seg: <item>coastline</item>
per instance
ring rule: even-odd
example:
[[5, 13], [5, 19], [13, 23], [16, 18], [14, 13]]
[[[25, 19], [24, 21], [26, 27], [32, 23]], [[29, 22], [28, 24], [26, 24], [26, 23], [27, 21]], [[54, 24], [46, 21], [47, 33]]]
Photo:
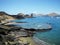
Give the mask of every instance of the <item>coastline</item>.
[[36, 37], [33, 37], [33, 39], [37, 44], [44, 45], [51, 45], [51, 44], [44, 41]]
[[[16, 39], [19, 39], [19, 42], [23, 44], [27, 44], [28, 43], [29, 45], [51, 45], [39, 39], [30, 36], [30, 37], [20, 37]], [[3, 25], [2, 26], [4, 26], [3, 28], [7, 29], [8, 30], [9, 29], [10, 30], [10, 27], [7, 26], [7, 27], [5, 27], [6, 25], [21, 24], [21, 23], [11, 22], [11, 20], [15, 20], [15, 19], [6, 19], [5, 21], [2, 21], [2, 23]], [[33, 28], [31, 29], [31, 28], [26, 28], [24, 29], [24, 27], [23, 28], [24, 30], [28, 32], [28, 35], [31, 35], [33, 32], [32, 32]], [[15, 29], [15, 27], [12, 26], [13, 28], [11, 28], [12, 31], [14, 29], [14, 30], [17, 30], [17, 29]], [[34, 28], [34, 31], [36, 31], [37, 29]], [[46, 29], [43, 29], [43, 32], [45, 30], [46, 31]], [[13, 35], [15, 32], [13, 32]], [[9, 42], [9, 43], [12, 43], [12, 42]], [[49, 26], [50, 29], [51, 27]], [[42, 31], [42, 29], [40, 31]], [[47, 28], [49, 30], [48, 28]], [[21, 41], [23, 41], [21, 42]], [[4, 25], [5, 25], [5, 26]], [[39, 26], [38, 27], [39, 27]], [[17, 27], [16, 27], [17, 28]], [[19, 29], [20, 29], [20, 28]], [[28, 30], [28, 31], [27, 30]], [[39, 31], [39, 30], [38, 30]]]

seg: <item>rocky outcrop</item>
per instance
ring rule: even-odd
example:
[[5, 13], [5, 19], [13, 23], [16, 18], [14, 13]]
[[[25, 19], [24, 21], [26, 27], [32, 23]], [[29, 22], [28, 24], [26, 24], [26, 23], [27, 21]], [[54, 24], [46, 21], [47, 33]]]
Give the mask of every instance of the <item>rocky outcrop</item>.
[[33, 15], [35, 14], [31, 13], [30, 15], [28, 14], [24, 15], [25, 18], [33, 18], [34, 16]]
[[14, 19], [14, 17], [12, 17], [8, 14], [5, 12], [0, 12], [0, 15], [1, 19]]
[[10, 20], [14, 20], [15, 18], [11, 16], [8, 16], [10, 15], [6, 13], [1, 11], [0, 14], [0, 23], [2, 23], [6, 22]]
[[13, 17], [17, 19], [24, 19], [25, 18], [23, 13], [19, 13], [16, 15], [8, 15], [12, 17]]
[[7, 12], [0, 11], [0, 23], [4, 23], [10, 21], [11, 20], [20, 19], [24, 19], [25, 18], [23, 13], [19, 13], [16, 15], [12, 15], [5, 13]]

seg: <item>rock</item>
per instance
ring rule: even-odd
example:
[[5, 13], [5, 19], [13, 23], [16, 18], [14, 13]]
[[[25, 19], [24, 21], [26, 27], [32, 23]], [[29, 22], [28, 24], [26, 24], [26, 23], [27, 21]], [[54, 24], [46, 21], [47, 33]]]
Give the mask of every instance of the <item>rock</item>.
[[0, 12], [0, 23], [4, 23], [8, 21], [6, 20], [14, 20], [15, 18], [10, 16], [8, 16], [10, 15], [4, 12]]

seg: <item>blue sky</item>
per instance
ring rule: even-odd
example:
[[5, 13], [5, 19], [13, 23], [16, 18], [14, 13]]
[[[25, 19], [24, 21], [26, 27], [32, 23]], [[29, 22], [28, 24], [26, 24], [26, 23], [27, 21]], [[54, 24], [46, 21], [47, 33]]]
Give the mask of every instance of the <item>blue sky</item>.
[[10, 14], [25, 13], [25, 14], [28, 13], [26, 14], [32, 13], [36, 13], [45, 14], [55, 12], [60, 14], [60, 0], [0, 0], [0, 11], [4, 11]]

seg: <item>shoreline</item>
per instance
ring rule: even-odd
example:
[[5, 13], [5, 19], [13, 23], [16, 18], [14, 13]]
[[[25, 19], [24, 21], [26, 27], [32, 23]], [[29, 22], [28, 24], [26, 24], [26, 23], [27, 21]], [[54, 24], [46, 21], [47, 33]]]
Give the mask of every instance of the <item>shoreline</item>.
[[39, 44], [42, 45], [51, 45], [51, 44], [44, 41], [36, 37], [33, 37], [34, 41]]

